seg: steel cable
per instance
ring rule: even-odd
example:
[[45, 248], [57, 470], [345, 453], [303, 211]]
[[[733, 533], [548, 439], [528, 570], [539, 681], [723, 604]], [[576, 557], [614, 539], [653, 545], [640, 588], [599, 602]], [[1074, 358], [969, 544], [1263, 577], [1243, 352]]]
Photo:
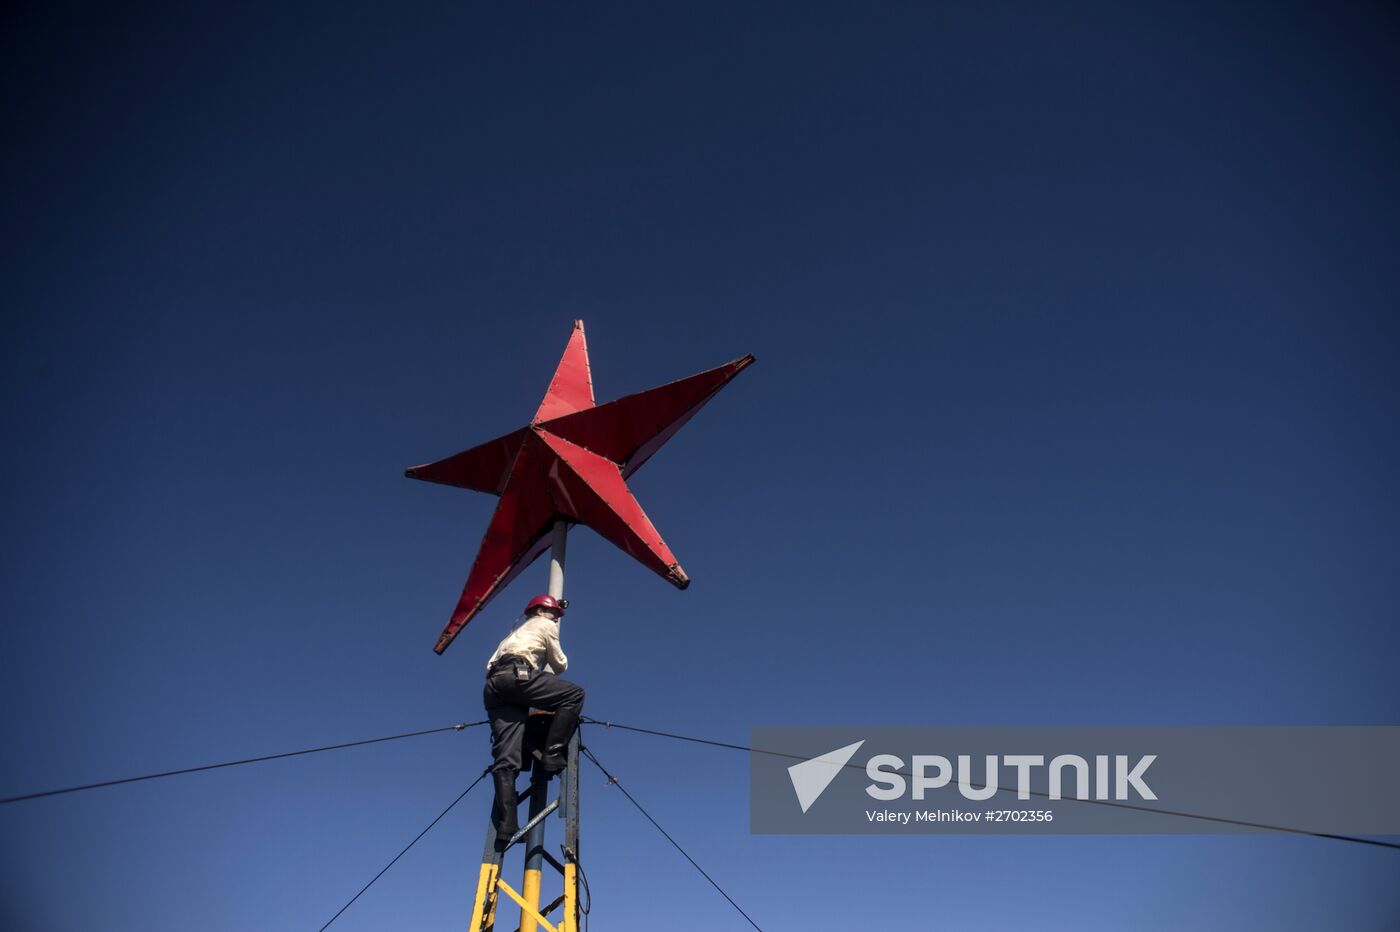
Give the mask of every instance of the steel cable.
[[746, 920], [756, 931], [763, 932], [754, 921], [737, 903], [645, 809], [598, 760], [591, 750], [581, 746], [581, 750], [605, 776], [610, 784], [616, 786], [626, 797], [647, 819]]
[[317, 932], [323, 932], [334, 922], [364, 893], [445, 816], [477, 785], [478, 785], [492, 769], [488, 766], [454, 801], [435, 818], [405, 847], [396, 855], [366, 884], [329, 919]]
[[160, 772], [32, 793], [0, 799], [0, 805], [88, 790], [210, 770], [354, 747], [450, 731], [461, 731], [467, 728], [487, 724], [487, 721], [476, 721], [406, 733], [294, 751]]
[[[1326, 839], [1391, 849], [1400, 851], [1400, 843], [1356, 836], [1319, 832], [1270, 824], [1149, 807], [1123, 802], [1065, 797], [1069, 801], [1159, 814]], [[716, 747], [781, 757], [804, 762], [808, 758], [800, 755], [679, 734], [583, 717], [581, 721], [586, 723]], [[865, 771], [863, 765], [846, 763], [843, 768]], [[1028, 790], [1031, 795], [1052, 799], [1047, 792]], [[971, 788], [982, 789], [987, 785], [968, 781], [965, 785]], [[1009, 791], [1010, 787], [998, 787], [999, 792]], [[902, 771], [893, 771], [906, 776], [910, 775]]]

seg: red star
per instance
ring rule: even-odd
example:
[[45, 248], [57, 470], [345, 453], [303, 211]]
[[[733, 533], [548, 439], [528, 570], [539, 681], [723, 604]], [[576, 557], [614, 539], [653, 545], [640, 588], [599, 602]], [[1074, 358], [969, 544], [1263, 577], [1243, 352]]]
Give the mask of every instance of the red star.
[[713, 396], [755, 358], [750, 354], [711, 370], [595, 407], [583, 322], [575, 320], [573, 332], [541, 405], [528, 426], [437, 462], [406, 469], [408, 477], [496, 494], [500, 497], [458, 603], [434, 650], [440, 655], [479, 610], [549, 546], [549, 535], [557, 517], [588, 526], [682, 590], [690, 581], [626, 485], [626, 480]]

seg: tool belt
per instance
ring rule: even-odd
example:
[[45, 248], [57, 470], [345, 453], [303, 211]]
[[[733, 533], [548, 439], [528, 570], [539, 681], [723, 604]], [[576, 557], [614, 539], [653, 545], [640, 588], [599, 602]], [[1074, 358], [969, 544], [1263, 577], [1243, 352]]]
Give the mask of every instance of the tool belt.
[[502, 655], [492, 664], [488, 673], [488, 678], [499, 673], [522, 667], [526, 670], [528, 674], [532, 674], [534, 670], [528, 659], [519, 655]]

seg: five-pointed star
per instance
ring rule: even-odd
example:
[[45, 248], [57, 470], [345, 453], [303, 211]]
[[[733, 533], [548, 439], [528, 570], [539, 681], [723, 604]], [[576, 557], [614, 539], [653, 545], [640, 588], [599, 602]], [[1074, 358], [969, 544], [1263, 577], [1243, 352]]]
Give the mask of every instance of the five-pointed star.
[[555, 518], [586, 525], [682, 590], [690, 581], [626, 485], [626, 479], [683, 426], [695, 412], [755, 358], [750, 354], [711, 370], [595, 407], [583, 322], [575, 321], [571, 337], [539, 409], [526, 427], [447, 458], [405, 470], [408, 477], [496, 494], [500, 497], [458, 603], [434, 650], [440, 655], [477, 612], [547, 548]]

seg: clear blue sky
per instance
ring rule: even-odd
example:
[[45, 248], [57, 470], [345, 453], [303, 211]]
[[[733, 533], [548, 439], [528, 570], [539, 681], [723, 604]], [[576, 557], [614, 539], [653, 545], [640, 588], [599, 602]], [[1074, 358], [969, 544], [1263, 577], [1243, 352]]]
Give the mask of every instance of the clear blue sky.
[[[593, 715], [742, 743], [754, 723], [1396, 723], [1399, 577], [1400, 137], [1393, 4], [605, 4], [501, 4], [7, 8], [0, 31], [4, 471], [0, 547], [0, 795], [476, 719], [482, 660], [546, 572], [537, 564], [439, 657], [431, 653], [495, 500], [403, 479], [402, 470], [518, 427], [535, 408], [575, 317], [586, 320], [600, 401], [754, 352], [759, 359], [635, 476], [633, 488], [695, 582], [679, 593], [586, 530], [573, 535], [565, 642]], [[1302, 838], [782, 838], [749, 836], [744, 756], [613, 732], [586, 736], [601, 758], [767, 930], [868, 928], [1240, 930], [1391, 929], [1400, 913], [1396, 852]], [[315, 930], [485, 766], [481, 730], [23, 803], [0, 810], [0, 926], [20, 930]], [[585, 774], [583, 857], [601, 930], [742, 928], [740, 919], [595, 772]], [[339, 920], [336, 931], [460, 928], [466, 920], [488, 797], [479, 789]]]

